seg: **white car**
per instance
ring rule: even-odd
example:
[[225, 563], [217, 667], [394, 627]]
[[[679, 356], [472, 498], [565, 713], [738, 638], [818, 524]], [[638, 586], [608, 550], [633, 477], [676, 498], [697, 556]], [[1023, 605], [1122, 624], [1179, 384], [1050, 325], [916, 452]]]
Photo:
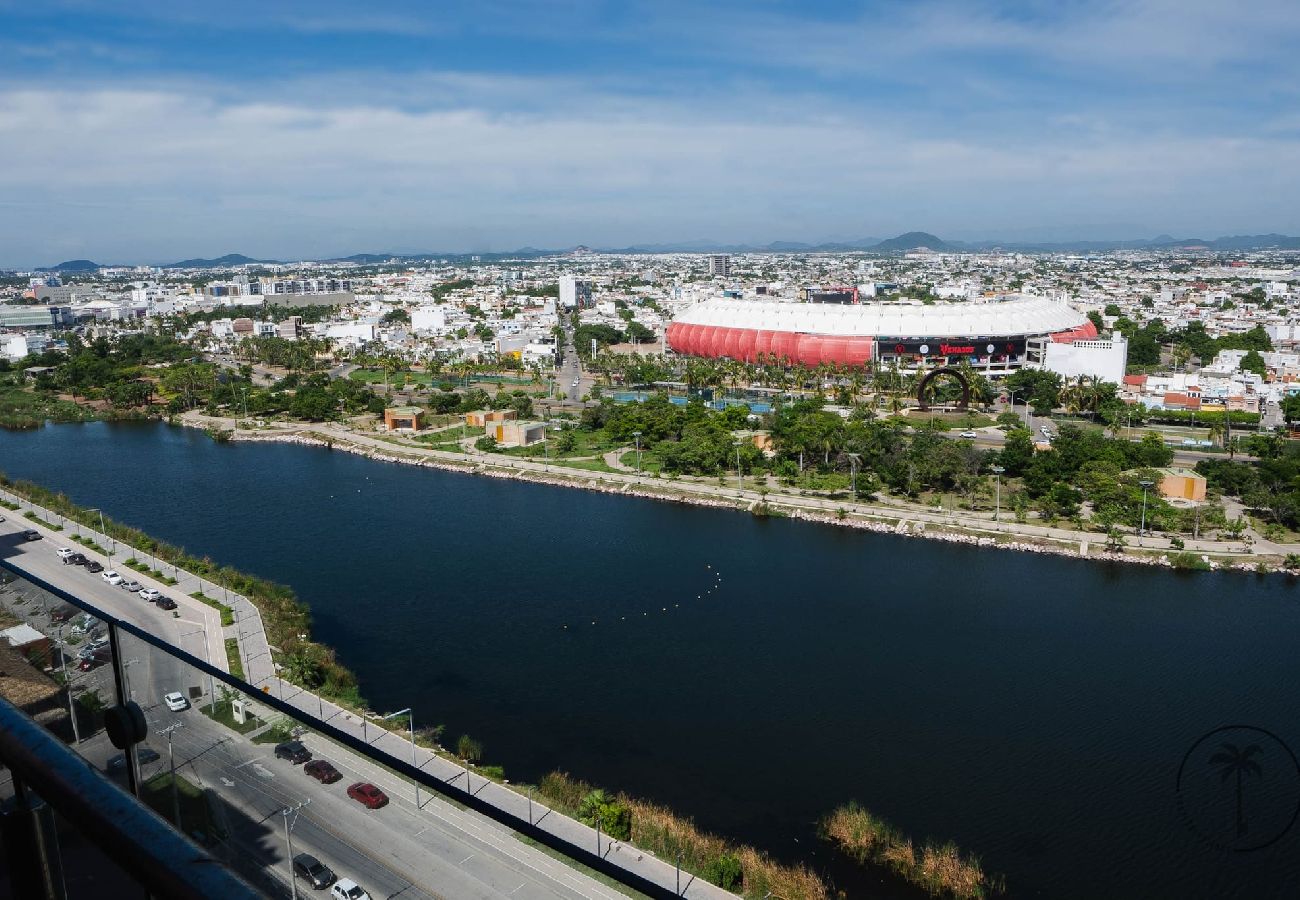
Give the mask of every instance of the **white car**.
[[114, 570], [108, 570], [100, 574], [101, 578], [110, 584], [115, 585], [121, 584], [126, 580], [123, 576]]
[[149, 602], [155, 602], [162, 596], [160, 592], [154, 589], [149, 588], [145, 588], [139, 591], [139, 596], [143, 599]]
[[355, 882], [347, 878], [339, 878], [331, 888], [330, 896], [339, 900], [371, 900], [370, 895]]
[[172, 692], [164, 695], [163, 700], [168, 709], [174, 712], [178, 712], [188, 709], [190, 705], [189, 701], [179, 692]]
[[71, 557], [76, 551], [70, 548], [60, 548], [56, 550], [56, 554], [61, 560]]
[[969, 430], [960, 433], [960, 438], [971, 439], [975, 439], [977, 436], [976, 432]]

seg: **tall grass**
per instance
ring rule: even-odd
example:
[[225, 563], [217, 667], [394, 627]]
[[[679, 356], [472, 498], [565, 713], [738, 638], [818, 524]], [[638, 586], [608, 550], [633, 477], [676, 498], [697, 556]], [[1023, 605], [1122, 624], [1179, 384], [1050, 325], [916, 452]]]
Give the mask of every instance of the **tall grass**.
[[[746, 897], [822, 900], [830, 896], [829, 889], [819, 876], [803, 866], [790, 866], [777, 863], [760, 851], [699, 830], [691, 819], [683, 817], [662, 806], [619, 793], [616, 799], [631, 811], [631, 844], [666, 861], [675, 862], [680, 854], [683, 870], [732, 890], [738, 890]], [[577, 817], [583, 798], [595, 789], [592, 785], [561, 772], [553, 772], [542, 778], [537, 790], [558, 811]], [[735, 863], [739, 864], [741, 884], [722, 884]]]
[[928, 842], [917, 851], [911, 839], [894, 826], [853, 802], [836, 809], [820, 821], [819, 834], [860, 865], [874, 865], [886, 868], [935, 897], [950, 897], [956, 900], [982, 900], [1002, 892], [1005, 886], [1002, 880], [985, 872], [976, 856], [965, 854], [953, 843], [936, 844]]

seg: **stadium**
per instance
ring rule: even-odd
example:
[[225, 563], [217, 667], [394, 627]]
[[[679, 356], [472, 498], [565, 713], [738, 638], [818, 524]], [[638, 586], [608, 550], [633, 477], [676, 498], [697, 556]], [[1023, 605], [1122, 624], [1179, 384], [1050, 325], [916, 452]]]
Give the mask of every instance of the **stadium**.
[[1047, 343], [1069, 343], [1098, 336], [1091, 320], [1062, 303], [1038, 297], [1015, 296], [1006, 300], [926, 305], [918, 302], [886, 302], [849, 305], [759, 301], [724, 298], [709, 299], [682, 312], [667, 328], [667, 342], [672, 351], [683, 355], [760, 362], [776, 359], [811, 366], [825, 363], [859, 368], [875, 361], [911, 369], [925, 362], [926, 368], [965, 361], [991, 375], [1004, 374], [1029, 363], [1040, 363]]

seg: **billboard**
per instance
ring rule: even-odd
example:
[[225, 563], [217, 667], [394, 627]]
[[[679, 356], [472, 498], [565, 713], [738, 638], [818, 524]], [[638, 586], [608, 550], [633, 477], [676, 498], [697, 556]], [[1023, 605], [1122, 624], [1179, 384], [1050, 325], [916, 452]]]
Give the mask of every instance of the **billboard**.
[[1023, 338], [930, 338], [924, 339], [879, 337], [877, 341], [877, 355], [891, 354], [902, 356], [966, 358], [994, 358], [1024, 355], [1027, 341]]

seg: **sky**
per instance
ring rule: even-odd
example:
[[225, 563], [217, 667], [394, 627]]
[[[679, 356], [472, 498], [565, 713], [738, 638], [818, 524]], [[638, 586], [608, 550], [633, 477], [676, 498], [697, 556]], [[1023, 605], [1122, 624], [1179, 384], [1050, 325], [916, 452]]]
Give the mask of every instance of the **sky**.
[[372, 252], [507, 251], [520, 248], [613, 247], [706, 239], [724, 243], [847, 240], [925, 230], [950, 239], [1054, 240], [1300, 232], [1300, 4], [1290, 0], [1100, 0], [875, 2], [487, 0], [475, 4], [112, 0], [0, 0], [0, 266], [20, 267], [87, 257], [102, 263], [154, 262], [235, 252], [280, 260]]

